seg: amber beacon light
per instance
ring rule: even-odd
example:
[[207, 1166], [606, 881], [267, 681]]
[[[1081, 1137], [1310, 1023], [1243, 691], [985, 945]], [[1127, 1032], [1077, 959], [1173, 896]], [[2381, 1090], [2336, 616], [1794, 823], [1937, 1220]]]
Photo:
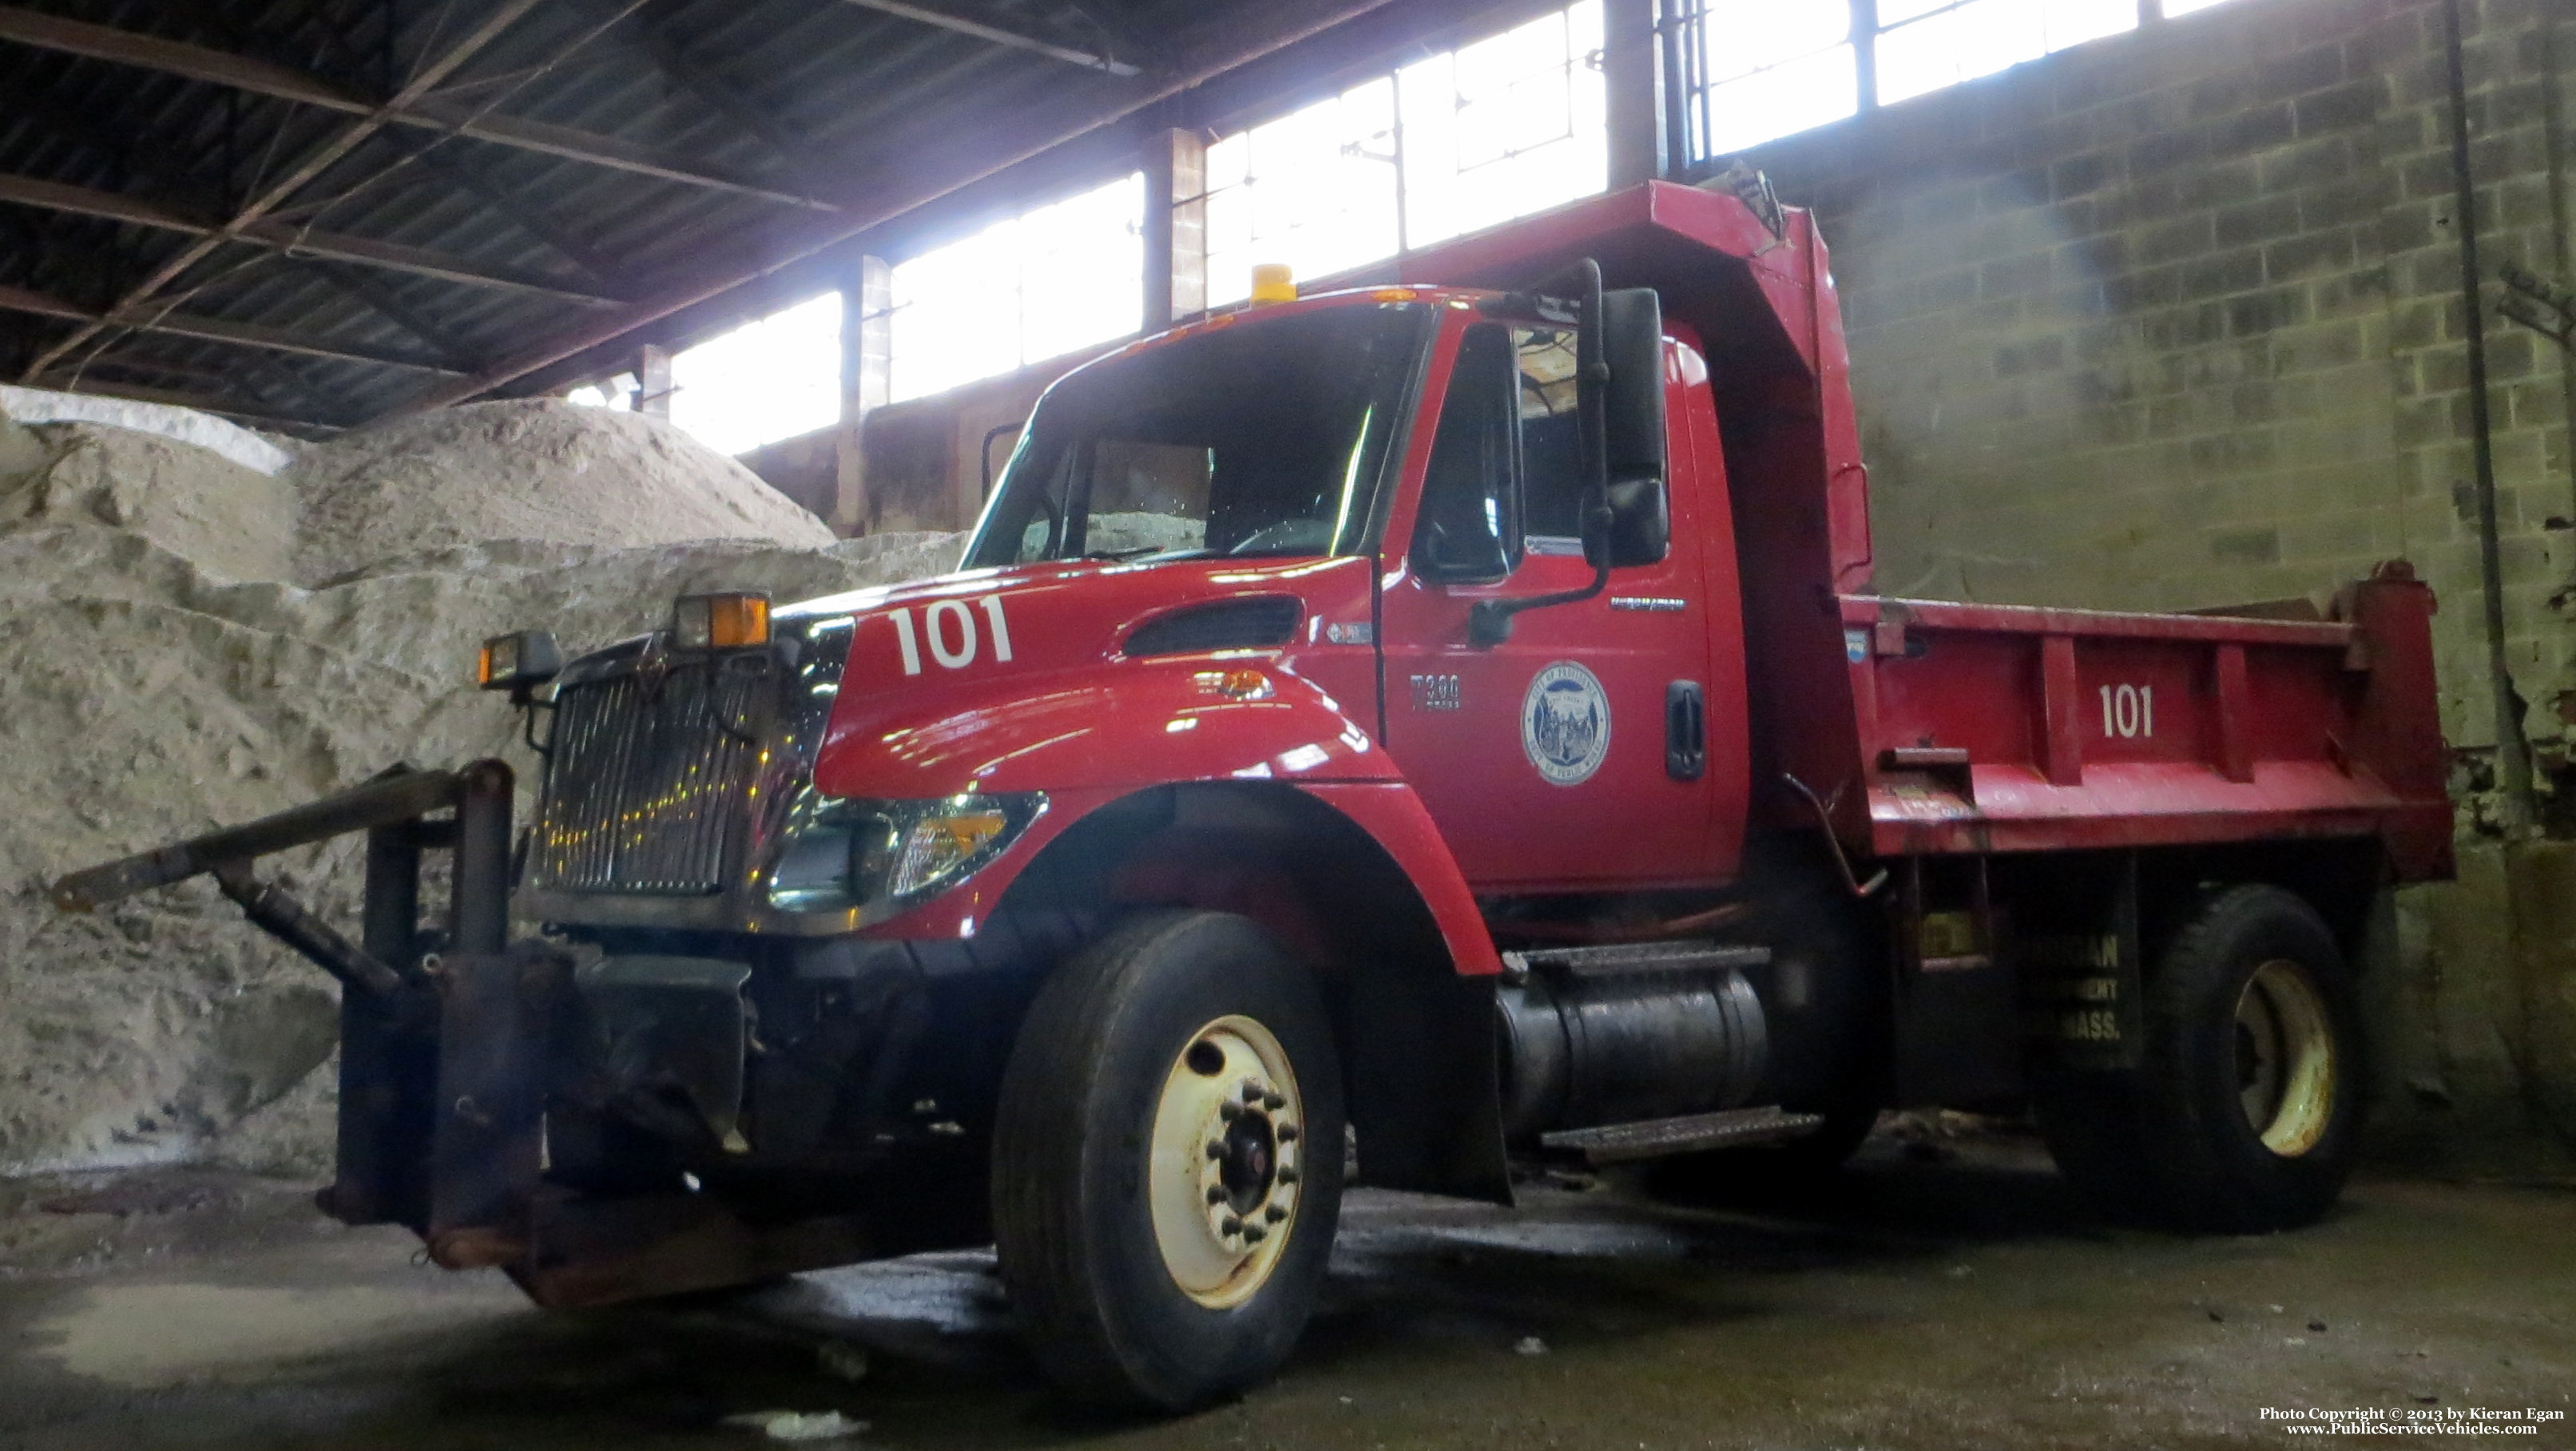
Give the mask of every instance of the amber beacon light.
[[1254, 306], [1296, 301], [1299, 296], [1292, 269], [1285, 263], [1261, 263], [1253, 266], [1250, 301]]

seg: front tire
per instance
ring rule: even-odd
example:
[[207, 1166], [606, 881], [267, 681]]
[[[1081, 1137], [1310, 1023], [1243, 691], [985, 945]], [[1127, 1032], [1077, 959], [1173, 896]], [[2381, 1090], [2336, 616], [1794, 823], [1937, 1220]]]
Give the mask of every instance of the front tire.
[[2038, 1084], [2038, 1123], [2064, 1171], [2098, 1202], [2143, 1207], [2172, 1228], [2246, 1234], [2306, 1225], [2324, 1216], [2339, 1195], [2359, 1151], [2366, 1077], [2357, 995], [2329, 928], [2303, 900], [2277, 887], [2246, 884], [2205, 896], [2163, 951], [2145, 991], [2142, 1062], [2128, 1074], [2055, 1073]]
[[1042, 988], [1021, 1030], [1004, 1078], [994, 1138], [994, 1220], [1001, 1272], [1041, 1365], [1060, 1385], [1094, 1402], [1180, 1411], [1228, 1398], [1269, 1377], [1287, 1357], [1313, 1308], [1335, 1235], [1341, 1189], [1342, 1094], [1329, 1019], [1312, 982], [1267, 933], [1242, 916], [1175, 910], [1133, 918], [1069, 962]]

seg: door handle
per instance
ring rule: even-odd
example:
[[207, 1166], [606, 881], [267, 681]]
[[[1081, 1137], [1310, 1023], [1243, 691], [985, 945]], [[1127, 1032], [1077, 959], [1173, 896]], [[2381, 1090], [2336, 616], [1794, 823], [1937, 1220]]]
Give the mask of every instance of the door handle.
[[1706, 729], [1703, 690], [1698, 682], [1676, 681], [1668, 684], [1665, 703], [1667, 773], [1673, 779], [1686, 782], [1700, 779], [1706, 767]]

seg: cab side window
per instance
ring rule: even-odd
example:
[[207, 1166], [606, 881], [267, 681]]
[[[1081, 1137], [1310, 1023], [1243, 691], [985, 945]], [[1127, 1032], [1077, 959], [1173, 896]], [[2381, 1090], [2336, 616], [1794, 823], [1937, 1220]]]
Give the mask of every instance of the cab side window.
[[1459, 582], [1497, 580], [1510, 573], [1519, 556], [1519, 374], [1512, 331], [1497, 323], [1479, 323], [1468, 330], [1457, 353], [1424, 481], [1413, 554], [1418, 570], [1430, 578]]
[[1581, 550], [1582, 450], [1577, 399], [1578, 382], [1575, 332], [1569, 328], [1515, 326], [1512, 331], [1517, 374], [1518, 423], [1521, 430], [1525, 547], [1529, 553], [1579, 554]]

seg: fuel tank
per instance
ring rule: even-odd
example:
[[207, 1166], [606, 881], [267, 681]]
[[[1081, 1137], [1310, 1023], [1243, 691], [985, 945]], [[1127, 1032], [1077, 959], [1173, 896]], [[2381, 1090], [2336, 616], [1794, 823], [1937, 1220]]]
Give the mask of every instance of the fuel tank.
[[1515, 1140], [1557, 1130], [1674, 1117], [1748, 1104], [1762, 1084], [1770, 1054], [1762, 1004], [1742, 970], [1768, 960], [1764, 949], [1684, 942], [1507, 953], [1508, 981], [1497, 992], [1505, 1130]]

